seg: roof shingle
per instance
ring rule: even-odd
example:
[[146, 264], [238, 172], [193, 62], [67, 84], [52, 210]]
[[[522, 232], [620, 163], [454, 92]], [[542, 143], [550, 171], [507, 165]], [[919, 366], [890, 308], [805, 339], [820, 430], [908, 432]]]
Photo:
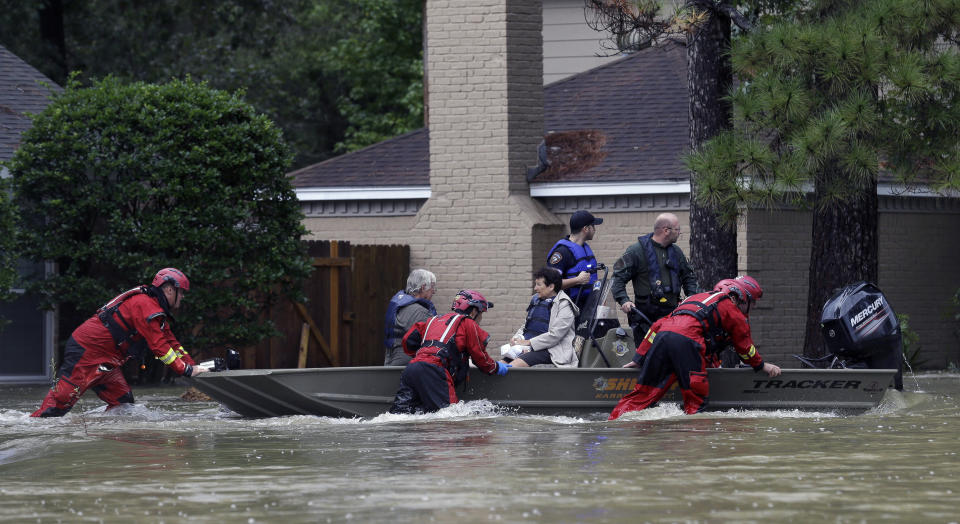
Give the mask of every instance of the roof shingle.
[[[689, 175], [679, 158], [688, 146], [688, 109], [685, 47], [674, 42], [648, 49], [545, 86], [544, 91], [544, 124], [551, 167], [536, 177], [533, 182], [614, 182], [688, 179]], [[429, 136], [425, 127], [386, 141], [291, 172], [296, 188], [329, 187], [429, 186]]]
[[0, 46], [0, 161], [9, 160], [19, 146], [22, 134], [33, 124], [27, 113], [34, 114], [42, 112], [49, 103], [51, 93], [63, 90], [38, 71], [2, 46]]

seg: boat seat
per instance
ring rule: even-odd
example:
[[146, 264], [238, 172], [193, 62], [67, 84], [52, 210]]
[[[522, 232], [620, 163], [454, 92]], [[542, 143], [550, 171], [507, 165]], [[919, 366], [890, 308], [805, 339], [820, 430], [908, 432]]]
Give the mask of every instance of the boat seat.
[[637, 345], [633, 342], [632, 330], [616, 327], [608, 330], [603, 338], [597, 340], [591, 339], [585, 340], [579, 359], [579, 368], [600, 368], [611, 367], [621, 367], [632, 360]]

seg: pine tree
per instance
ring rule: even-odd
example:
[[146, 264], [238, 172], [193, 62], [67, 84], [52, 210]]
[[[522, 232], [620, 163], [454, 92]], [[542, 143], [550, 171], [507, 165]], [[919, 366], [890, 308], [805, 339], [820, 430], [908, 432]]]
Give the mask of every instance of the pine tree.
[[[689, 99], [689, 143], [691, 152], [699, 150], [705, 142], [731, 126], [731, 108], [726, 96], [733, 77], [729, 61], [732, 21], [741, 32], [751, 29], [753, 22], [736, 9], [732, 0], [686, 0], [676, 3], [677, 7], [672, 13], [664, 9], [661, 2], [650, 0], [585, 0], [588, 23], [596, 30], [609, 33], [616, 51], [631, 51], [650, 46], [665, 38], [685, 38], [687, 50], [687, 75]], [[723, 220], [722, 214], [712, 199], [696, 197], [702, 191], [698, 178], [691, 175], [690, 226], [690, 245], [691, 261], [701, 286], [707, 289], [721, 279], [737, 276], [736, 226], [734, 221]], [[754, 15], [776, 7], [785, 0], [742, 2]]]
[[[940, 189], [960, 187], [957, 140], [960, 123], [960, 61], [954, 39], [960, 26], [960, 3], [956, 0], [874, 0], [870, 2], [818, 0], [801, 7], [796, 13], [734, 42], [731, 61], [739, 83], [731, 93], [736, 125], [712, 140], [688, 162], [701, 182], [701, 198], [722, 210], [728, 219], [735, 217], [740, 206], [774, 206], [784, 202], [811, 206], [814, 214], [804, 355], [817, 356], [822, 353], [819, 325], [820, 308], [835, 289], [860, 280], [878, 281], [877, 187], [879, 176], [896, 176], [907, 183], [924, 182]], [[812, 198], [805, 192], [812, 186]]]

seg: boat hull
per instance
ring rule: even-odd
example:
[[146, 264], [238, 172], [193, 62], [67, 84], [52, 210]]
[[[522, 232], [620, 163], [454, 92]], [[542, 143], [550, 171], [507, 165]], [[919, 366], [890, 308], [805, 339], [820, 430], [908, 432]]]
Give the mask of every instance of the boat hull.
[[[386, 412], [390, 408], [403, 367], [372, 366], [364, 367], [258, 370], [236, 370], [203, 374], [191, 379], [194, 386], [241, 416], [256, 418], [295, 415], [310, 415], [336, 417], [372, 417]], [[709, 369], [710, 393], [707, 410], [748, 409], [793, 409], [823, 411], [861, 412], [876, 406], [882, 399], [896, 370], [862, 369], [785, 369], [780, 377], [771, 379], [748, 368], [730, 369]], [[505, 377], [487, 376], [472, 368], [466, 387], [456, 391], [463, 401], [486, 399], [500, 406], [528, 414], [586, 416], [610, 412], [623, 395], [633, 390], [639, 375], [635, 369], [613, 368], [515, 368]]]

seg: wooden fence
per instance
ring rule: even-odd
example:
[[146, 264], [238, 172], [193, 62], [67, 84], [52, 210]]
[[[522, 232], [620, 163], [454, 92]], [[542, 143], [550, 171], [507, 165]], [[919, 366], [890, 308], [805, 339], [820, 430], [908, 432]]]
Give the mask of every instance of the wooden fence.
[[404, 287], [409, 270], [410, 246], [378, 246], [356, 245], [341, 241], [310, 241], [307, 253], [312, 257], [314, 270], [304, 285], [305, 303], [284, 302], [272, 307], [268, 315], [282, 334], [241, 350], [244, 368], [277, 368], [380, 365], [384, 357], [383, 338], [383, 320], [389, 300], [394, 293]]

